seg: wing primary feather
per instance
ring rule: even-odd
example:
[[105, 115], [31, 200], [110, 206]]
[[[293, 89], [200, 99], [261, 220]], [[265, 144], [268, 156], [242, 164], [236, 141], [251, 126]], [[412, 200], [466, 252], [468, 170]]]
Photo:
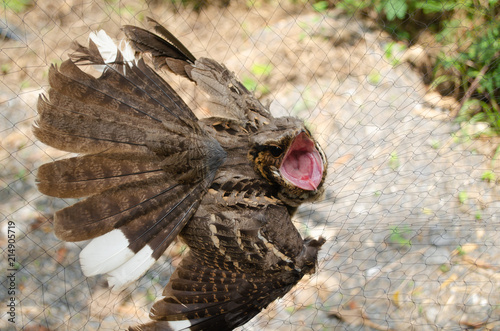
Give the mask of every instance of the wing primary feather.
[[155, 31], [164, 37], [174, 46], [185, 55], [187, 59], [194, 63], [196, 60], [195, 56], [169, 31], [155, 20], [149, 17], [146, 17], [148, 21], [154, 24], [154, 27]]
[[196, 59], [182, 43], [164, 28], [160, 26], [157, 22], [154, 22], [156, 26], [155, 31], [164, 36], [162, 37], [139, 27], [131, 26], [124, 26], [122, 29], [133, 46], [138, 52], [151, 54], [153, 63], [156, 69], [165, 67], [170, 71], [176, 74], [184, 77], [193, 80], [190, 74]]
[[146, 30], [135, 26], [126, 25], [122, 27], [122, 29], [135, 48], [141, 52], [150, 52], [155, 57], [166, 58], [170, 58], [194, 63], [196, 59], [184, 45], [180, 41], [164, 28], [159, 25], [155, 20], [148, 19], [155, 24], [154, 28], [157, 33], [161, 34], [164, 38]]

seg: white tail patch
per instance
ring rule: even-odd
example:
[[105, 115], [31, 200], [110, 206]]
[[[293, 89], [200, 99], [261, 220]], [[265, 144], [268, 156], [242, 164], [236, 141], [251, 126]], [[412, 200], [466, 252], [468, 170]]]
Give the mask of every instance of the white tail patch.
[[188, 320], [180, 320], [178, 321], [170, 321], [168, 322], [170, 327], [174, 330], [178, 331], [183, 330], [190, 330], [191, 324], [192, 323]]
[[[168, 325], [172, 330], [176, 331], [187, 330], [192, 330], [189, 328], [193, 325], [192, 324], [190, 320], [180, 320], [176, 321], [168, 321]], [[154, 316], [159, 316], [155, 313], [156, 311], [154, 305], [151, 309], [150, 313], [150, 317], [154, 319]], [[181, 305], [183, 304], [179, 302]]]
[[134, 252], [128, 248], [129, 242], [121, 230], [115, 229], [94, 239], [80, 252], [80, 262], [84, 275], [88, 277], [109, 272], [117, 268], [129, 260], [134, 256]]
[[146, 246], [133, 256], [127, 261], [118, 267], [111, 271], [107, 272], [108, 276], [108, 283], [111, 288], [115, 291], [119, 291], [127, 285], [136, 280], [140, 277], [153, 265], [156, 260], [152, 257], [153, 251], [147, 244]]
[[118, 291], [125, 287], [139, 278], [153, 265], [156, 260], [152, 256], [153, 250], [147, 245], [135, 254], [129, 247], [129, 242], [121, 230], [115, 229], [103, 235], [95, 238], [80, 252], [80, 262], [82, 270], [85, 276], [89, 277], [99, 274], [108, 274], [108, 285], [114, 289], [112, 290]]
[[134, 62], [136, 59], [135, 55], [135, 51], [128, 41], [122, 39], [119, 44], [119, 47], [118, 47], [122, 53], [124, 60], [130, 63]]
[[88, 38], [94, 42], [98, 49], [105, 63], [109, 63], [114, 61], [116, 59], [118, 48], [116, 44], [111, 37], [110, 38], [104, 30], [100, 30], [96, 32], [91, 32]]
[[[96, 45], [105, 63], [113, 63], [116, 59], [118, 51], [119, 49], [122, 54], [124, 60], [130, 64], [135, 61], [135, 52], [129, 42], [125, 40], [121, 40], [118, 47], [112, 38], [108, 36], [104, 30], [100, 30], [96, 32], [91, 32], [89, 35], [89, 39], [93, 41]], [[103, 72], [106, 66], [102, 65], [98, 65], [100, 66], [95, 66], [97, 70]]]

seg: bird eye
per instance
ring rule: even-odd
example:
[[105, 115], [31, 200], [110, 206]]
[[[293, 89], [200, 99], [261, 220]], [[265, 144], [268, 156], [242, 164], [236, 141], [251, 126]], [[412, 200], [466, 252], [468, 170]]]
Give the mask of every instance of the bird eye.
[[278, 157], [283, 153], [283, 149], [281, 147], [273, 145], [270, 145], [269, 148], [269, 150], [272, 156], [274, 157]]

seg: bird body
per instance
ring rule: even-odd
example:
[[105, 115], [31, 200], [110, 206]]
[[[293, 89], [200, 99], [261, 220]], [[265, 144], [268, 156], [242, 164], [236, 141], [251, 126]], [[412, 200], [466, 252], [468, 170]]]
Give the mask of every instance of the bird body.
[[[81, 154], [75, 157], [44, 164], [38, 171], [39, 191], [51, 196], [87, 198], [55, 214], [55, 234], [65, 241], [91, 240], [79, 256], [85, 275], [107, 274], [109, 286], [121, 289], [145, 273], [177, 237], [190, 247], [164, 289], [163, 297], [153, 305], [150, 315], [153, 322], [130, 328], [134, 330], [209, 329], [230, 330], [248, 321], [275, 299], [284, 295], [306, 274], [314, 272], [318, 252], [325, 239], [303, 239], [291, 221], [291, 217], [297, 206], [306, 201], [312, 201], [320, 195], [326, 172], [326, 158], [302, 121], [292, 117], [275, 118], [236, 78], [225, 66], [206, 58], [197, 59], [165, 28], [151, 20], [158, 35], [137, 27], [125, 26], [123, 30], [131, 43], [111, 61], [102, 54], [98, 42], [91, 39], [89, 47], [77, 46], [75, 54], [58, 68], [52, 66], [49, 72], [50, 92], [38, 100], [39, 117], [33, 131], [41, 141], [56, 148]], [[177, 94], [144, 59], [131, 56], [130, 46], [143, 56], [150, 54], [154, 66], [188, 78], [207, 94], [212, 117], [198, 119]], [[79, 67], [87, 64], [102, 66], [104, 72], [97, 78], [82, 71]]]

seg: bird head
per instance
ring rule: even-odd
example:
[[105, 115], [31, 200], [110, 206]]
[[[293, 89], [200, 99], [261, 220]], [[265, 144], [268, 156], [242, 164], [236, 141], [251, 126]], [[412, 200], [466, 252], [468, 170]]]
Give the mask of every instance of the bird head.
[[256, 172], [263, 176], [270, 183], [278, 188], [278, 197], [289, 206], [295, 207], [306, 201], [315, 200], [322, 192], [322, 187], [326, 174], [327, 163], [326, 158], [322, 150], [302, 121], [293, 117], [282, 117], [274, 119], [272, 123], [251, 136], [251, 146], [248, 157]]

